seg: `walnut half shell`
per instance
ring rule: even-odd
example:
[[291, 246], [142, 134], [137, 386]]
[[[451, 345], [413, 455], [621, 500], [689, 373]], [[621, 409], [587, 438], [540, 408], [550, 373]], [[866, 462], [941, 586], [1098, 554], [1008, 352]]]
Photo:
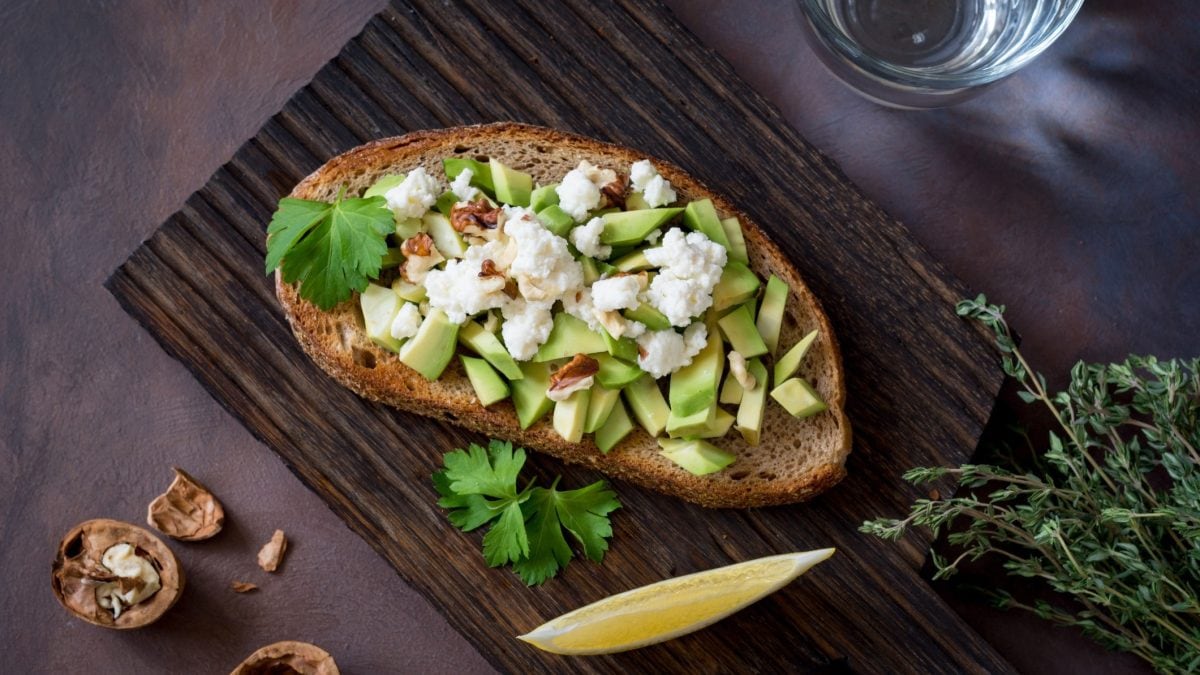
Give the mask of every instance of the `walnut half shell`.
[[339, 670], [331, 655], [322, 649], [309, 643], [294, 641], [282, 641], [264, 647], [256, 651], [248, 657], [232, 671], [231, 675], [339, 675]]
[[221, 503], [205, 486], [181, 469], [174, 468], [175, 478], [164, 493], [153, 500], [148, 507], [147, 523], [170, 537], [184, 541], [197, 541], [210, 538], [221, 531], [224, 520], [224, 512]]
[[[163, 615], [180, 598], [185, 582], [183, 570], [174, 553], [162, 541], [145, 529], [129, 523], [107, 519], [95, 519], [81, 523], [70, 530], [61, 542], [52, 569], [52, 587], [57, 600], [72, 614], [94, 625], [115, 629], [134, 629], [150, 624]], [[159, 576], [160, 588], [147, 598], [128, 607], [115, 620], [110, 610], [99, 605], [96, 591], [100, 585], [118, 578], [101, 563], [104, 552], [121, 543], [132, 545], [136, 555], [147, 559]]]

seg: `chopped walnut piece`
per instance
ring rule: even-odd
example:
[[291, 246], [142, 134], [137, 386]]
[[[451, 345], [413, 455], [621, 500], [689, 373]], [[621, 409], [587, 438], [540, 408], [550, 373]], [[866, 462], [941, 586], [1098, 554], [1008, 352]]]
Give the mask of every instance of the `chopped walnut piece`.
[[571, 361], [565, 364], [551, 375], [547, 392], [548, 398], [557, 401], [563, 401], [575, 392], [591, 387], [595, 376], [599, 369], [599, 363], [596, 359], [583, 354], [576, 354]]
[[449, 220], [453, 229], [462, 234], [485, 238], [492, 238], [498, 229], [501, 211], [498, 207], [493, 206], [483, 199], [472, 202], [459, 202], [452, 207]]
[[749, 392], [753, 391], [757, 385], [756, 377], [747, 370], [747, 360], [738, 351], [730, 351], [728, 357], [731, 372], [744, 391]]
[[260, 550], [257, 556], [257, 563], [264, 570], [268, 572], [274, 572], [278, 569], [287, 548], [287, 540], [283, 531], [278, 529], [274, 533], [271, 538]]
[[612, 338], [618, 339], [622, 337], [628, 328], [628, 323], [621, 313], [615, 310], [601, 312], [597, 311], [595, 314], [597, 319]]
[[600, 188], [602, 197], [601, 208], [620, 207], [624, 204], [629, 185], [629, 177], [624, 174], [616, 174], [616, 178], [612, 181]]
[[232, 671], [231, 675], [277, 675], [281, 674], [298, 675], [339, 675], [339, 670], [331, 655], [323, 649], [309, 643], [294, 641], [281, 641], [256, 650]]
[[401, 252], [406, 256], [414, 256], [423, 257], [430, 256], [435, 247], [432, 237], [427, 233], [422, 232], [415, 235], [404, 241], [401, 246]]
[[231, 588], [234, 592], [242, 594], [254, 591], [258, 589], [257, 585], [249, 582], [245, 582], [237, 580], [231, 581]]
[[417, 284], [422, 283], [430, 270], [445, 259], [439, 250], [435, 247], [432, 237], [427, 233], [421, 232], [404, 241], [401, 246], [401, 251], [405, 256], [405, 260], [400, 266], [398, 271], [402, 278], [411, 283]]
[[185, 541], [197, 541], [210, 538], [221, 531], [224, 519], [224, 512], [221, 503], [205, 486], [181, 469], [174, 468], [175, 478], [164, 493], [153, 500], [148, 507], [147, 523], [170, 537]]

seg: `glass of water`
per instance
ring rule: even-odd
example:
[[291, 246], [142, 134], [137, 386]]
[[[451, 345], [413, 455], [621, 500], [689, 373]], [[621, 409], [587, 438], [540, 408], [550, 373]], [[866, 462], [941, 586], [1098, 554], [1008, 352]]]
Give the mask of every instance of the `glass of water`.
[[881, 104], [904, 108], [933, 108], [960, 102], [1019, 69], [1046, 49], [1066, 29], [1079, 10], [1084, 0], [798, 0], [819, 57], [833, 73], [861, 94]]

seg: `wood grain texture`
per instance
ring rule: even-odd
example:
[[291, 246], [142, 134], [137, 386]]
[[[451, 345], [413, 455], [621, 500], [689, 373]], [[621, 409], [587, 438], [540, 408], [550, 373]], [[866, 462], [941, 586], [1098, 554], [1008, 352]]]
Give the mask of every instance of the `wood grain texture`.
[[[917, 493], [898, 478], [913, 463], [957, 463], [970, 455], [1002, 379], [984, 337], [953, 316], [952, 303], [963, 293], [897, 223], [860, 195], [830, 162], [800, 139], [771, 108], [657, 5], [647, 2], [545, 4], [529, 1], [508, 4], [419, 2], [383, 12], [114, 274], [107, 285], [125, 307], [236, 416], [283, 457], [290, 467], [500, 668], [518, 672], [560, 670], [808, 670], [841, 663], [864, 672], [1006, 670], [1010, 667], [940, 601], [918, 574], [926, 541], [914, 539], [897, 548], [856, 533], [862, 519], [900, 511]], [[283, 319], [261, 266], [263, 231], [279, 196], [327, 158], [371, 138], [422, 128], [498, 119], [545, 124], [625, 144], [673, 160], [742, 205], [794, 259], [831, 316], [844, 350], [856, 442], [845, 483], [810, 505], [752, 511], [708, 511], [622, 484], [617, 485], [626, 508], [616, 514], [613, 549], [603, 566], [579, 563], [540, 589], [528, 590], [511, 574], [485, 568], [476, 536], [458, 535], [440, 513], [428, 478], [443, 452], [474, 439], [466, 432], [365, 402], [333, 383], [304, 357]], [[706, 631], [663, 645], [619, 656], [569, 660], [539, 653], [511, 637], [575, 606], [654, 580], [770, 553], [831, 545], [841, 552], [801, 582]], [[541, 474], [564, 473], [568, 486], [597, 479], [594, 473], [538, 457], [530, 465]]]

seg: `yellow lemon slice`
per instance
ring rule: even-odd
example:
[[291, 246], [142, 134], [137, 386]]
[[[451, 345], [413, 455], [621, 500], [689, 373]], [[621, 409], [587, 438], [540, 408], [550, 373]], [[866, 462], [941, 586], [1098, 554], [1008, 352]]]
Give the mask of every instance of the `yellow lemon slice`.
[[570, 612], [548, 622], [519, 638], [545, 651], [569, 655], [607, 654], [634, 649], [661, 642], [701, 629], [751, 604], [786, 585], [815, 565], [833, 555], [835, 548], [770, 556], [662, 581], [611, 596]]

